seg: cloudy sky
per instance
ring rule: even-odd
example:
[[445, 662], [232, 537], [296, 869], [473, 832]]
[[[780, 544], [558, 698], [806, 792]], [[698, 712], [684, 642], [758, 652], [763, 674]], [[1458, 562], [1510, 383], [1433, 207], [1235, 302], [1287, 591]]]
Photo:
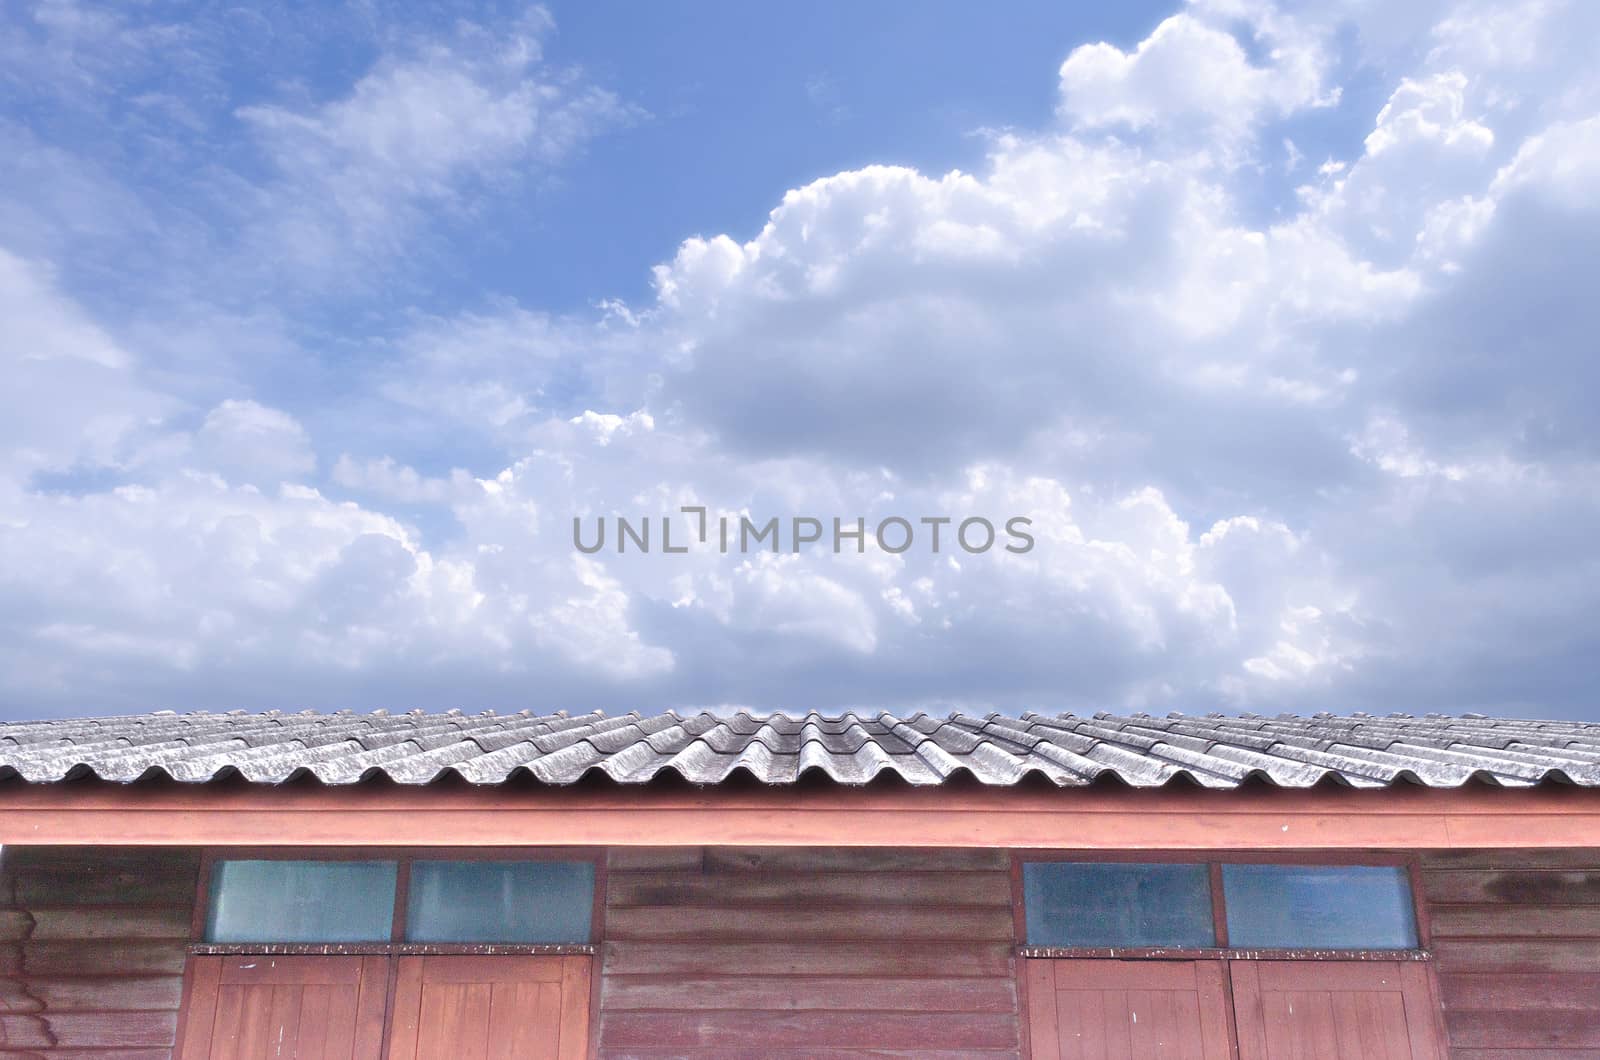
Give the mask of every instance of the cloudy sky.
[[[1462, 712], [1600, 718], [1600, 415], [1600, 69], [1600, 5], [1583, 0], [1209, 0], [1129, 5], [920, 3], [696, 4], [417, 5], [0, 3], [0, 717], [227, 708], [655, 709], [681, 707]], [[693, 506], [751, 518], [1028, 517], [1031, 552], [867, 548], [587, 555], [572, 547], [572, 520], [659, 517]]]

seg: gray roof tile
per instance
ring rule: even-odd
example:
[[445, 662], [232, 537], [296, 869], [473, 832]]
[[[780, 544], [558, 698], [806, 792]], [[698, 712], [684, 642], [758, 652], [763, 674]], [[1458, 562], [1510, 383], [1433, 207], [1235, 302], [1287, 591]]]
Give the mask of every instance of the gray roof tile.
[[250, 714], [232, 711], [0, 723], [0, 775], [43, 784], [88, 775], [123, 783], [159, 774], [192, 784], [235, 773], [254, 783], [279, 783], [306, 773], [327, 784], [353, 784], [380, 774], [400, 784], [422, 785], [453, 773], [473, 784], [500, 784], [521, 770], [547, 784], [569, 784], [598, 773], [627, 785], [670, 776], [709, 785], [743, 774], [777, 786], [814, 773], [842, 785], [863, 785], [883, 776], [928, 786], [965, 773], [988, 785], [1013, 785], [1033, 775], [1062, 786], [1080, 786], [1110, 775], [1133, 787], [1157, 787], [1181, 777], [1207, 788], [1230, 788], [1254, 780], [1297, 789], [1328, 780], [1360, 788], [1404, 782], [1451, 788], [1475, 779], [1515, 788], [1553, 780], [1600, 788], [1600, 724], [1441, 716], [1203, 716], [1024, 715], [752, 714], [569, 715], [354, 712]]

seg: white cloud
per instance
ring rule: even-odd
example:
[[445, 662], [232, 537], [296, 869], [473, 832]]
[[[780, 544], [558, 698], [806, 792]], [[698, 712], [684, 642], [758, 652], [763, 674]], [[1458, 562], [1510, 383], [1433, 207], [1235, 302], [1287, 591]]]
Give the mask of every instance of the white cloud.
[[[1328, 60], [1319, 29], [1278, 14], [1268, 6], [1206, 3], [1166, 19], [1130, 53], [1104, 42], [1077, 47], [1059, 68], [1060, 115], [1079, 128], [1121, 127], [1180, 133], [1229, 152], [1234, 140], [1263, 119], [1285, 115], [1304, 107], [1335, 103], [1338, 91], [1323, 88]], [[1242, 17], [1266, 54], [1265, 63], [1253, 62], [1232, 28]]]
[[441, 416], [470, 432], [523, 442], [533, 441], [549, 413], [581, 414], [590, 404], [614, 402], [638, 407], [655, 388], [653, 372], [639, 363], [641, 352], [637, 324], [609, 310], [599, 323], [554, 316], [503, 303], [450, 317], [420, 316], [388, 344], [370, 383], [386, 403], [404, 409], [419, 431], [431, 436]]
[[1534, 188], [1564, 209], [1593, 213], [1595, 207], [1594, 188], [1600, 180], [1600, 114], [1579, 121], [1556, 123], [1524, 142], [1511, 162], [1496, 178], [1491, 190], [1498, 197], [1525, 188]]
[[347, 453], [340, 456], [331, 472], [334, 482], [349, 489], [407, 505], [444, 503], [472, 488], [472, 479], [463, 471], [455, 471], [447, 478], [427, 478], [412, 467], [400, 464], [389, 456], [360, 462]]
[[148, 423], [173, 407], [174, 403], [143, 386], [127, 351], [59, 290], [51, 269], [39, 263], [26, 261], [0, 248], [0, 319], [5, 322], [0, 341], [0, 363], [6, 375], [0, 399], [0, 489], [19, 484], [36, 470], [66, 471], [78, 466], [106, 466], [126, 460], [131, 439]]
[[194, 438], [195, 465], [222, 471], [235, 481], [258, 482], [273, 485], [280, 481], [304, 478], [314, 471], [317, 464], [309, 436], [301, 424], [288, 414], [250, 400], [227, 399], [211, 410]]
[[1494, 138], [1491, 130], [1463, 115], [1467, 78], [1459, 71], [1435, 76], [1426, 81], [1403, 80], [1378, 115], [1375, 129], [1366, 139], [1365, 145], [1369, 158], [1399, 149], [1409, 142], [1433, 142], [1447, 149], [1459, 149], [1476, 156], [1492, 146]]
[[6, 300], [0, 311], [7, 321], [8, 335], [6, 342], [16, 364], [67, 360], [84, 362], [103, 368], [117, 370], [127, 367], [128, 358], [104, 332], [89, 321], [56, 292], [48, 271], [31, 265], [11, 254], [0, 250], [0, 293]]
[[549, 18], [537, 7], [512, 26], [487, 26], [459, 23], [454, 40], [428, 40], [388, 52], [344, 95], [326, 100], [250, 105], [238, 109], [237, 117], [253, 129], [282, 177], [257, 193], [252, 212], [264, 216], [252, 240], [274, 256], [288, 255], [297, 270], [310, 270], [320, 283], [341, 269], [353, 251], [376, 265], [378, 257], [399, 252], [402, 240], [413, 237], [426, 212], [473, 214], [475, 198], [497, 185], [517, 188], [528, 173], [560, 162], [597, 133], [627, 119], [631, 111], [613, 94], [542, 66], [540, 41], [550, 28]]
[[[1297, 167], [1307, 186], [1275, 221], [1250, 198], [1284, 146], [1323, 156], [1306, 109], [1334, 105], [1348, 26], [1296, 3], [1195, 2], [1129, 51], [1103, 44], [1073, 50], [1060, 70], [1061, 126], [996, 136], [972, 173], [871, 166], [826, 176], [782, 195], [759, 231], [690, 237], [654, 271], [654, 295], [638, 306], [607, 302], [597, 321], [503, 302], [411, 313], [363, 341], [337, 416], [238, 386], [151, 371], [149, 335], [92, 318], [41, 262], [0, 256], [0, 300], [21, 324], [5, 352], [47, 401], [17, 400], [0, 526], [6, 703], [75, 710], [87, 694], [111, 705], [472, 703], [574, 707], [740, 702], [781, 705], [973, 703], [1005, 707], [1582, 709], [1592, 682], [1600, 575], [1589, 538], [1600, 512], [1592, 283], [1600, 98], [1576, 38], [1594, 16], [1576, 5], [1540, 4], [1525, 32], [1498, 31], [1512, 6], [1471, 3], [1354, 13], [1362, 54], [1390, 83], [1348, 156]], [[247, 110], [283, 181], [263, 191], [298, 254], [350, 238], [367, 254], [424, 211], [472, 210], [474, 197], [571, 151], [615, 107], [550, 74], [537, 58], [535, 24], [507, 42], [470, 28], [442, 43], [393, 49], [346, 93]], [[662, 555], [574, 554], [571, 519], [675, 514], [685, 504], [736, 517], [1029, 516], [1038, 543], [1031, 553]], [[34, 474], [102, 464], [127, 480], [43, 489]], [[62, 410], [59, 430], [31, 409]]]
[[607, 445], [618, 436], [654, 430], [654, 419], [647, 411], [639, 410], [625, 416], [611, 413], [599, 413], [586, 409], [582, 414], [571, 419], [570, 423], [589, 432], [600, 445]]

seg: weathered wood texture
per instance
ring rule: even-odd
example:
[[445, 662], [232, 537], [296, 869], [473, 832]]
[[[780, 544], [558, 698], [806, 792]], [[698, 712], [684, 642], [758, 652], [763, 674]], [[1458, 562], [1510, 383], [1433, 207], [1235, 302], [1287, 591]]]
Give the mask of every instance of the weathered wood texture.
[[1428, 904], [1452, 1060], [1575, 1060], [1600, 1056], [1600, 851], [1577, 851], [1435, 853], [1424, 858], [1423, 888]]
[[146, 848], [129, 850], [8, 847], [0, 852], [0, 1057], [92, 1057], [146, 1060], [169, 1056], [175, 1038], [185, 952], [198, 873], [198, 856], [192, 852]]
[[1032, 1060], [1101, 1060], [1106, 1057], [1170, 1057], [1174, 1060], [1227, 1060], [1231, 1058], [1223, 961], [1186, 961], [1050, 960], [1033, 959], [1025, 961]]
[[413, 956], [399, 958], [389, 1057], [394, 1060], [582, 1060], [588, 1055], [591, 958], [587, 956]]
[[[956, 1057], [1018, 1054], [1018, 1016], [1011, 941], [1010, 884], [1004, 852], [973, 850], [619, 848], [610, 853], [598, 1032], [601, 1056], [653, 1060], [670, 1056]], [[197, 868], [195, 854], [167, 849], [7, 848], [0, 855], [0, 1057], [89, 1057], [154, 1060], [172, 1051]], [[1452, 1060], [1568, 1060], [1600, 1056], [1600, 851], [1559, 850], [1427, 853], [1422, 873]]]
[[1436, 1005], [1423, 964], [1408, 962], [1266, 961], [1230, 961], [1240, 1060], [1295, 1060], [1312, 1057], [1358, 1057], [1362, 1060], [1441, 1060]]
[[599, 1027], [600, 1056], [608, 1058], [723, 1057], [1017, 1057], [1019, 1037], [1008, 858], [1001, 850], [690, 849], [613, 851], [609, 861]]
[[193, 961], [190, 990], [178, 1055], [186, 1060], [265, 1060], [288, 1057], [298, 1060], [379, 1060], [383, 1037], [388, 961], [382, 956], [333, 957], [319, 956], [259, 957], [201, 956]]

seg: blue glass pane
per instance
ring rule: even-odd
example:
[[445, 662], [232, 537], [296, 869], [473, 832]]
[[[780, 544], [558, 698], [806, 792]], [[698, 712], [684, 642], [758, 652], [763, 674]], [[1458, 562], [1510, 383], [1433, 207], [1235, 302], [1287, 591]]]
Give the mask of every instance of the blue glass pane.
[[1085, 947], [1207, 947], [1216, 945], [1208, 868], [1202, 864], [1033, 863], [1024, 865], [1024, 894], [1028, 944], [1034, 946]]
[[391, 936], [397, 873], [395, 861], [224, 860], [213, 864], [206, 939], [216, 942], [355, 942], [388, 941]]
[[412, 866], [408, 902], [407, 939], [423, 942], [588, 943], [595, 884], [594, 866], [591, 862], [416, 861]]
[[1409, 877], [1405, 868], [1396, 866], [1330, 866], [1226, 865], [1222, 868], [1230, 945], [1239, 947], [1397, 949], [1417, 947], [1418, 943]]

